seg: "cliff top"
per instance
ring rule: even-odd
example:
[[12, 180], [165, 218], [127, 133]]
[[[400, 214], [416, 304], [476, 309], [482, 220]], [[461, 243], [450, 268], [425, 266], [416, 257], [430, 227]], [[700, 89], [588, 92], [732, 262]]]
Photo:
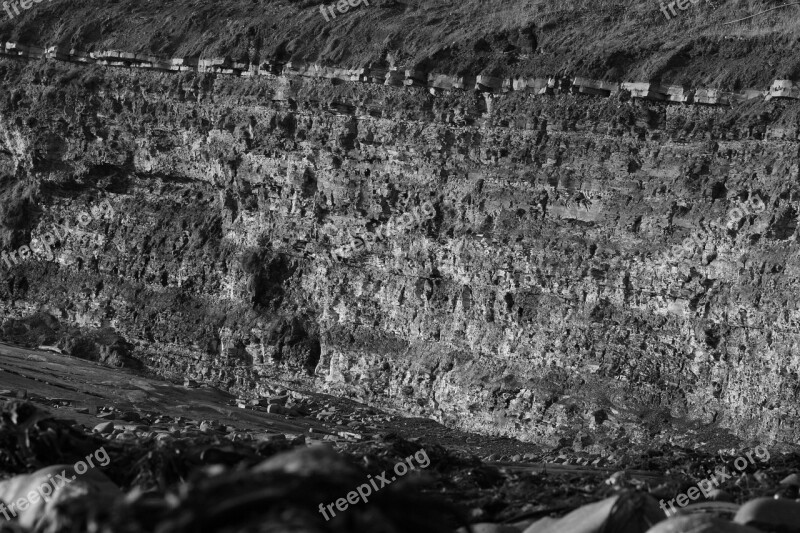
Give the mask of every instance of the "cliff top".
[[323, 3], [317, 0], [232, 1], [221, 4], [198, 0], [177, 0], [163, 4], [149, 0], [121, 0], [115, 3], [97, 0], [53, 0], [41, 3], [13, 0], [7, 9], [0, 9], [0, 39], [44, 46], [62, 45], [90, 50], [114, 48], [163, 56], [229, 56], [241, 60], [255, 59], [304, 60], [353, 67], [372, 62], [453, 74], [464, 72], [503, 75], [546, 76], [561, 73], [618, 81], [649, 81], [731, 89], [768, 86], [773, 79], [800, 79], [800, 4], [788, 5], [765, 0], [737, 1], [683, 0], [661, 4], [654, 0], [576, 0], [556, 1], [504, 0], [365, 0], [343, 13], [336, 11], [336, 3]]

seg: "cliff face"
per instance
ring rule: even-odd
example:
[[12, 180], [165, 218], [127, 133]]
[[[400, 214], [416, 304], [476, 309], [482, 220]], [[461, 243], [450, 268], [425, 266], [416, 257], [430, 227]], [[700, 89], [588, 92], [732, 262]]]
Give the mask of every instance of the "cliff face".
[[[15, 248], [107, 200], [115, 215], [91, 220], [81, 229], [102, 239], [67, 238], [53, 249], [56, 261], [33, 259], [1, 272], [0, 304], [7, 320], [46, 313], [62, 323], [121, 338], [119, 349], [164, 376], [204, 381], [239, 392], [258, 392], [267, 379], [290, 380], [468, 429], [581, 448], [608, 439], [690, 439], [703, 426], [725, 428], [742, 437], [785, 440], [798, 438], [797, 306], [791, 295], [797, 291], [798, 103], [750, 101], [731, 109], [564, 95], [450, 93], [433, 96], [425, 90], [309, 79], [225, 79], [193, 74], [162, 74], [2, 60], [2, 194], [18, 199], [3, 212], [4, 248]], [[330, 251], [354, 241], [356, 249], [345, 258], [332, 257]], [[390, 224], [395, 230], [389, 238], [365, 239]], [[3, 336], [18, 333], [21, 322], [7, 321]], [[427, 201], [436, 209], [433, 217], [419, 216]]]

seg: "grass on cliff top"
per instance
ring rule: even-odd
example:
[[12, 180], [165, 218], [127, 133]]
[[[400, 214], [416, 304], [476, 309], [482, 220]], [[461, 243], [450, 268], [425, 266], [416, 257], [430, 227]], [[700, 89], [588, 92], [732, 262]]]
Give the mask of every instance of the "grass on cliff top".
[[[0, 27], [1, 39], [46, 45], [59, 44], [91, 49], [120, 49], [164, 56], [198, 55], [205, 57], [228, 55], [236, 59], [306, 59], [334, 65], [359, 66], [372, 61], [450, 73], [463, 72], [537, 76], [565, 73], [620, 81], [647, 80], [731, 88], [764, 87], [775, 78], [800, 78], [800, 4], [757, 14], [783, 4], [772, 0], [701, 0], [670, 20], [662, 14], [658, 0], [370, 0], [327, 22], [320, 12], [320, 0], [288, 1], [233, 0], [222, 4], [205, 0], [179, 0], [163, 3], [147, 0], [121, 0], [113, 3], [97, 0], [56, 0], [34, 5], [13, 20], [4, 14]], [[747, 17], [752, 18], [731, 24], [725, 23]]]

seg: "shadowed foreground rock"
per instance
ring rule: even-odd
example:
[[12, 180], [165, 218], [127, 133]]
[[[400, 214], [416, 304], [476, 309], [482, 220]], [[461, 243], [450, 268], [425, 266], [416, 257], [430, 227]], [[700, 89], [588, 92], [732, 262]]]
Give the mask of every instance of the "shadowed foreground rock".
[[[407, 533], [466, 532], [466, 524], [473, 523], [483, 533], [644, 533], [655, 527], [658, 533], [732, 532], [795, 533], [799, 503], [792, 500], [798, 496], [797, 455], [772, 453], [769, 463], [755, 461], [723, 482], [728, 498], [740, 503], [707, 501], [681, 508], [679, 512], [712, 513], [666, 520], [663, 504], [707, 476], [714, 467], [736, 462], [732, 458], [677, 449], [656, 458], [643, 454], [637, 461], [673, 471], [668, 477], [634, 470], [613, 473], [579, 467], [561, 474], [539, 467], [500, 468], [420, 439], [406, 440], [394, 434], [373, 435], [361, 441], [325, 441], [308, 446], [305, 438], [287, 439], [284, 434], [265, 437], [263, 431], [229, 430], [219, 423], [125, 411], [101, 411], [93, 418], [104, 421], [111, 412], [115, 423], [125, 427], [101, 434], [71, 421], [56, 418], [30, 403], [10, 400], [0, 407], [0, 477], [0, 502], [7, 504], [28, 496], [40, 480], [62, 470], [75, 477], [49, 504], [31, 506], [20, 520], [0, 521], [0, 532], [45, 532], [160, 533], [204, 531], [233, 533], [279, 531], [334, 533], [370, 531]], [[373, 482], [376, 489], [360, 500], [356, 490]], [[91, 453], [95, 460], [91, 470], [78, 466]], [[416, 468], [400, 474], [397, 464], [415, 464]], [[125, 425], [125, 419], [136, 419], [138, 423]]]

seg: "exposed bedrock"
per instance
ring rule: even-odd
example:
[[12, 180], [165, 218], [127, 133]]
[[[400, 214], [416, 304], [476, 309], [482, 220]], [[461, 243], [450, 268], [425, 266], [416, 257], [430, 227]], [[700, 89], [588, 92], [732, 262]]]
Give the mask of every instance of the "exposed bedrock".
[[[0, 62], [4, 73], [0, 141], [1, 195], [29, 197], [2, 218], [3, 249], [14, 250], [59, 224], [75, 224], [80, 212], [108, 199], [115, 215], [86, 223], [82, 231], [103, 237], [102, 242], [70, 236], [54, 247], [55, 262], [34, 258], [1, 273], [2, 310], [7, 320], [44, 312], [73, 327], [113, 329], [134, 346], [129, 354], [163, 376], [204, 381], [239, 392], [259, 392], [267, 377], [297, 382], [477, 431], [516, 436], [552, 445], [590, 446], [594, 439], [691, 435], [691, 428], [720, 427], [746, 438], [789, 440], [798, 439], [798, 275], [797, 214], [799, 209], [797, 103], [752, 101], [728, 110], [571, 95], [532, 97], [510, 93], [487, 100], [470, 92], [434, 97], [422, 90], [308, 80], [237, 80], [92, 69], [78, 76], [61, 67]], [[329, 252], [353, 241], [356, 249], [342, 260]], [[435, 206], [434, 217], [420, 216], [425, 201]]]

